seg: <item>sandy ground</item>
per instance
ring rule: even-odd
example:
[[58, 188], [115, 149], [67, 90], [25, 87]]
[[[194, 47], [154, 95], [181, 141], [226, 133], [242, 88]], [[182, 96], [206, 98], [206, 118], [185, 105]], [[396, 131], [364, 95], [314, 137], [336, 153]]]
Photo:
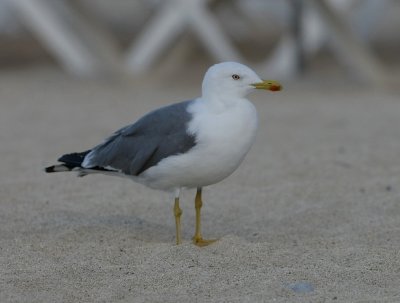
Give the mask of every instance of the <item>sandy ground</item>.
[[134, 120], [149, 110], [164, 104], [197, 96], [199, 92], [198, 77], [154, 79], [117, 83], [72, 80], [55, 70], [34, 68], [30, 70], [1, 72], [0, 80], [0, 302], [338, 302], [400, 302], [400, 97], [396, 92], [379, 92], [334, 82], [322, 85], [313, 80], [287, 87], [280, 95], [258, 92], [251, 97], [259, 111], [260, 125], [256, 143], [238, 171], [221, 183], [207, 188], [204, 193], [203, 224], [205, 237], [221, 238], [215, 245], [200, 249], [189, 242], [194, 230], [193, 191], [184, 192], [182, 205], [184, 245], [174, 246], [173, 202], [168, 194], [151, 190], [123, 179], [104, 176], [77, 178], [72, 174], [45, 174], [41, 169], [52, 164], [62, 153], [86, 150], [116, 129]]

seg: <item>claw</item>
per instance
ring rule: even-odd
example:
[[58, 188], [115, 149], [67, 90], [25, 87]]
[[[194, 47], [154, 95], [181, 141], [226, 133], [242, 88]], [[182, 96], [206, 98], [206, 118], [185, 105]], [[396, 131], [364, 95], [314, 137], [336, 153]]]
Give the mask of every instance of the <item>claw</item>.
[[196, 246], [203, 247], [207, 246], [219, 240], [217, 239], [207, 239], [209, 240], [204, 239], [201, 237], [195, 237], [197, 236], [193, 237], [193, 242]]

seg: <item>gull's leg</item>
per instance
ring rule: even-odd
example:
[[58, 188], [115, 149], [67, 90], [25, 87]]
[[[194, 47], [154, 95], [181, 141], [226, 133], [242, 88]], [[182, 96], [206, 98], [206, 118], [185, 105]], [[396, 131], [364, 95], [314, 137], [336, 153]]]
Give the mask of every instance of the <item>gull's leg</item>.
[[181, 223], [180, 218], [182, 214], [182, 211], [179, 205], [180, 189], [177, 189], [175, 193], [175, 198], [174, 207], [173, 209], [175, 218], [176, 228], [176, 244], [178, 245], [182, 243], [181, 238]]
[[195, 234], [193, 238], [193, 241], [195, 245], [202, 247], [202, 246], [206, 246], [216, 241], [216, 239], [208, 240], [206, 240], [202, 238], [201, 229], [201, 217], [202, 197], [202, 188], [198, 188], [196, 194], [195, 201], [196, 219]]

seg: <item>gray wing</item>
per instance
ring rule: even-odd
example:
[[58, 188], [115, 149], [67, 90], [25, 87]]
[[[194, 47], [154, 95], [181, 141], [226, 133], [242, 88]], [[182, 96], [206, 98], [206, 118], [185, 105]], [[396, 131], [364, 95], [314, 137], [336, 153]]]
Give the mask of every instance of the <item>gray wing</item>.
[[135, 123], [121, 129], [116, 132], [104, 142], [92, 149], [90, 153], [86, 156], [83, 165], [87, 168], [97, 167], [102, 168], [111, 168], [122, 171], [123, 173], [131, 175], [138, 175], [151, 167], [156, 165], [163, 159], [172, 155], [184, 153], [195, 146], [195, 137], [187, 132], [187, 125], [193, 116], [187, 110], [188, 105], [193, 101], [186, 101], [161, 108], [151, 112], [144, 116]]

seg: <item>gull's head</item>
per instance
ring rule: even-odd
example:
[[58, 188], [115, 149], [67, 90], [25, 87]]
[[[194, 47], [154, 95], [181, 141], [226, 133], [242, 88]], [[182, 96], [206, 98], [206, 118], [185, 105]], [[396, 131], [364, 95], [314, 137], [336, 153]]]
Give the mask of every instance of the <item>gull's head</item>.
[[248, 67], [242, 64], [234, 62], [223, 62], [212, 66], [209, 68], [204, 77], [202, 85], [202, 91], [203, 97], [210, 98], [242, 98], [255, 89], [261, 89], [273, 91], [280, 91], [282, 88], [278, 82], [271, 80], [263, 80], [252, 70]]

